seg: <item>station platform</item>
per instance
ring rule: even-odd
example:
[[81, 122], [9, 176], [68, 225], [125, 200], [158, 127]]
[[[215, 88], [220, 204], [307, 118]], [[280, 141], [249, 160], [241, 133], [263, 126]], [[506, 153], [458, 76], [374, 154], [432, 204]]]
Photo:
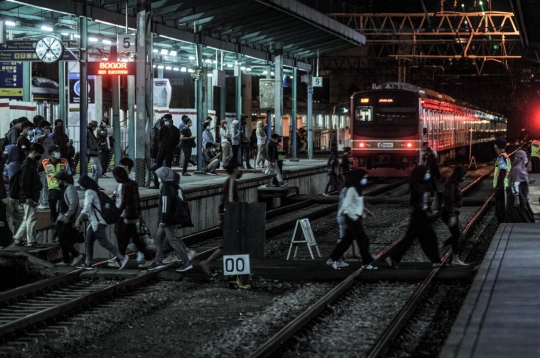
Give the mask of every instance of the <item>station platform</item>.
[[538, 266], [540, 259], [539, 224], [501, 224], [496, 233], [475, 278], [474, 282], [448, 338], [440, 358], [465, 357], [478, 358], [483, 357], [540, 357], [540, 274]]

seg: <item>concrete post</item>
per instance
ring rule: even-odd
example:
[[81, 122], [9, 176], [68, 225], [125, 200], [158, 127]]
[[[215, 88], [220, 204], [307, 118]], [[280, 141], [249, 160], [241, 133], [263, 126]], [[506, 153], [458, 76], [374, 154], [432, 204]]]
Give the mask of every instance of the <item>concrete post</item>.
[[291, 143], [292, 147], [292, 157], [291, 161], [298, 161], [297, 156], [297, 134], [296, 136], [297, 128], [297, 67], [293, 67], [292, 91], [292, 105], [291, 122], [292, 126], [291, 135], [292, 139]]
[[128, 82], [128, 152], [131, 159], [135, 158], [135, 120], [134, 116], [135, 96], [135, 76], [130, 75], [127, 80]]
[[282, 126], [283, 123], [282, 114], [283, 86], [282, 88], [283, 62], [283, 52], [282, 47], [283, 45], [281, 41], [276, 41], [274, 51], [275, 56], [274, 71], [274, 94], [274, 111], [275, 117], [274, 132], [280, 135], [283, 133]]
[[66, 88], [68, 88], [66, 81], [66, 61], [59, 61], [59, 118], [63, 120], [65, 125], [67, 125], [67, 113]]
[[83, 175], [87, 174], [87, 133], [88, 115], [87, 76], [87, 18], [81, 15], [80, 20], [80, 60], [79, 58], [80, 66], [80, 111], [80, 158], [79, 162], [80, 164], [80, 174]]
[[308, 76], [307, 93], [308, 97], [307, 101], [308, 133], [308, 155], [309, 159], [313, 159], [313, 115], [312, 111], [313, 103], [313, 96], [312, 75], [311, 71]]
[[22, 81], [23, 79], [23, 101], [28, 102], [32, 101], [32, 92], [31, 94], [32, 88], [32, 63], [30, 62], [22, 62], [23, 73]]

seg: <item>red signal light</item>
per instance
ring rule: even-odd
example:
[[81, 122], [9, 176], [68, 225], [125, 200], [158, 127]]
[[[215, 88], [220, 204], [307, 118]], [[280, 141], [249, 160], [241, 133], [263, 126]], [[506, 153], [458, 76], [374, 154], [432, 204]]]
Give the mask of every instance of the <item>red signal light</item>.
[[366, 145], [364, 143], [360, 143], [360, 147], [362, 148]]
[[412, 143], [407, 143], [407, 147], [410, 148], [412, 147]]

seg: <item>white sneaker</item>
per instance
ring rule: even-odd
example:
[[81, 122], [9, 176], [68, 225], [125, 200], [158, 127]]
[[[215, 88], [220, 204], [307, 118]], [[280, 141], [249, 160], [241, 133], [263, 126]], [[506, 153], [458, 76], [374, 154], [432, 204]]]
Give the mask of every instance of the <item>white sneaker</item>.
[[138, 265], [139, 268], [147, 268], [154, 264], [154, 260], [151, 260], [147, 261], [143, 263]]
[[71, 264], [71, 266], [75, 266], [82, 260], [83, 256], [83, 255], [79, 253], [79, 255], [73, 258], [73, 260]]
[[117, 262], [117, 258], [116, 256], [112, 258], [107, 260], [110, 264], [111, 263]]
[[337, 267], [348, 267], [349, 265], [349, 264], [345, 262], [341, 259], [337, 261], [336, 262]]
[[177, 255], [172, 255], [162, 261], [163, 264], [171, 264], [176, 262], [180, 262], [180, 260], [175, 256]]
[[325, 263], [329, 266], [335, 270], [340, 270], [341, 268], [337, 265], [337, 261], [333, 261], [330, 259]]
[[137, 258], [136, 261], [140, 263], [145, 261], [145, 258], [143, 253], [139, 251], [137, 254]]
[[108, 263], [108, 267], [112, 267], [119, 268], [120, 266], [120, 264], [116, 261], [114, 262], [110, 262]]
[[460, 258], [456, 256], [453, 258], [452, 265], [453, 266], [467, 266], [468, 264], [463, 262], [459, 259]]
[[376, 267], [370, 264], [366, 265], [362, 265], [362, 268], [365, 270], [376, 270], [379, 268], [377, 267]]
[[327, 193], [323, 193], [323, 197], [324, 196], [326, 197], [330, 195]]
[[37, 207], [37, 209], [49, 209], [49, 206], [44, 204], [39, 204]]
[[121, 262], [119, 269], [120, 270], [122, 270], [126, 265], [129, 260], [129, 257], [126, 255], [125, 255]]

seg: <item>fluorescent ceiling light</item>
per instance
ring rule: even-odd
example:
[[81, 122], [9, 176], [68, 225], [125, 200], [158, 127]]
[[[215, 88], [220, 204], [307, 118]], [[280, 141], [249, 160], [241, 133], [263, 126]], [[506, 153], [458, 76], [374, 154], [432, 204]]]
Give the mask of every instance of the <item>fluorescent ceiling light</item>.
[[177, 56], [177, 51], [173, 50], [172, 49], [169, 53], [170, 56]]
[[208, 77], [212, 77], [212, 73], [208, 73], [207, 76]]
[[193, 56], [189, 56], [188, 59], [191, 60], [195, 60], [195, 57]]
[[267, 73], [266, 69], [265, 71], [262, 72], [263, 75], [266, 75]]
[[13, 21], [7, 20], [4, 22], [6, 26], [16, 26], [16, 23]]
[[65, 36], [69, 36], [69, 33], [62, 32], [61, 35]]
[[180, 70], [182, 72], [186, 72], [187, 70], [187, 68], [185, 67], [181, 67]]
[[98, 42], [98, 38], [94, 37], [89, 37], [88, 40], [90, 42]]
[[158, 65], [157, 67], [158, 69], [162, 69], [165, 67], [162, 65]]
[[153, 68], [156, 68], [156, 65], [153, 65]]
[[167, 55], [168, 54], [168, 50], [166, 49], [161, 49], [161, 50], [160, 54], [163, 55]]
[[208, 63], [212, 63], [212, 60], [210, 59], [205, 59], [205, 62]]
[[233, 64], [227, 64], [227, 67], [232, 68], [233, 66]]
[[152, 53], [158, 53], [158, 49], [153, 48], [155, 49], [151, 50], [154, 52]]
[[166, 66], [165, 68], [166, 70], [170, 70], [173, 68], [170, 66]]
[[190, 68], [189, 70], [188, 68], [188, 72], [192, 73], [195, 72], [194, 70]]
[[111, 45], [112, 42], [109, 40], [104, 39], [103, 41], [102, 39], [102, 43], [107, 45]]
[[178, 71], [181, 70], [177, 67], [174, 67], [173, 70], [174, 71]]
[[74, 34], [74, 38], [80, 38], [80, 35], [78, 34]]
[[242, 70], [246, 70], [246, 67], [245, 66], [241, 66], [240, 69]]
[[46, 31], [53, 31], [53, 28], [49, 26], [45, 25], [42, 25], [41, 28], [41, 30]]

